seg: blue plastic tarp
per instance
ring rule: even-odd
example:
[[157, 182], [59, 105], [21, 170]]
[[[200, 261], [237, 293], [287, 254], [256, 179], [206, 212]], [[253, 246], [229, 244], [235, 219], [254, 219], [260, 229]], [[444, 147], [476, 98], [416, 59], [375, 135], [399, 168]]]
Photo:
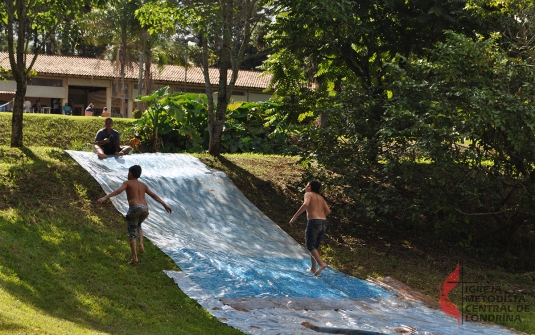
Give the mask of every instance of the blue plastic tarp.
[[[178, 154], [138, 154], [99, 160], [94, 153], [66, 151], [97, 180], [107, 194], [117, 189], [127, 177], [129, 167], [137, 163], [143, 170], [140, 179], [174, 209], [169, 215], [160, 204], [148, 197], [150, 216], [143, 224], [144, 235], [172, 259], [182, 271], [166, 271], [182, 290], [223, 322], [250, 334], [306, 334], [331, 333], [338, 330], [347, 333], [359, 331], [363, 334], [398, 334], [403, 330], [415, 330], [414, 334], [512, 334], [510, 330], [490, 324], [466, 323], [459, 327], [457, 320], [420, 302], [403, 300], [391, 292], [369, 282], [352, 277], [330, 268], [325, 269], [317, 278], [307, 271], [310, 261], [308, 252], [250, 202], [223, 172], [211, 170], [193, 156]], [[125, 215], [128, 209], [125, 192], [111, 199], [119, 212]]]

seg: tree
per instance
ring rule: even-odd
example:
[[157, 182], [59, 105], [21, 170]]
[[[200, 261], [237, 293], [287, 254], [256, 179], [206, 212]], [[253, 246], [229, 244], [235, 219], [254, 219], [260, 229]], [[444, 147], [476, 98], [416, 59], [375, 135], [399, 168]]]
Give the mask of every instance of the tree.
[[[322, 75], [331, 72], [332, 67], [343, 67], [345, 72], [349, 71], [359, 79], [364, 88], [380, 87], [384, 72], [383, 63], [398, 54], [408, 57], [412, 55], [423, 55], [425, 49], [444, 38], [444, 30], [458, 31], [465, 30], [469, 32], [477, 25], [464, 10], [464, 1], [396, 1], [318, 0], [307, 1], [275, 0], [273, 4], [277, 13], [276, 22], [272, 27], [269, 38], [277, 52], [273, 54], [266, 69], [277, 74], [286, 67], [294, 69], [291, 63], [303, 64], [312, 61], [317, 63], [315, 75]], [[274, 77], [274, 85], [284, 81], [284, 75]]]
[[116, 63], [119, 69], [119, 81], [117, 87], [117, 92], [121, 101], [121, 110], [123, 113], [127, 110], [126, 105], [126, 87], [125, 82], [126, 68], [131, 67], [133, 62], [138, 60], [138, 50], [141, 48], [140, 43], [140, 37], [142, 30], [140, 23], [135, 16], [135, 11], [142, 6], [142, 0], [121, 0], [108, 4], [102, 4], [96, 7], [89, 13], [83, 19], [88, 39], [96, 46], [103, 45], [107, 47], [104, 53], [104, 57]]
[[[225, 120], [226, 110], [247, 51], [255, 28], [261, 23], [269, 22], [267, 15], [266, 0], [204, 0], [200, 1], [186, 1], [182, 2], [174, 8], [167, 4], [163, 5], [151, 3], [138, 12], [138, 16], [144, 25], [152, 27], [150, 31], [162, 30], [173, 25], [178, 25], [177, 30], [182, 33], [197, 36], [202, 50], [202, 64], [208, 101], [208, 129], [210, 137], [208, 152], [213, 155], [218, 156], [221, 150], [221, 141]], [[213, 65], [208, 61], [215, 56], [219, 74], [217, 93], [217, 104], [214, 101], [210, 78], [210, 69]]]
[[385, 76], [387, 69], [385, 65], [400, 54], [408, 59], [412, 57], [425, 57], [426, 48], [431, 48], [433, 44], [445, 38], [444, 33], [446, 29], [469, 32], [478, 27], [479, 21], [471, 19], [471, 12], [464, 10], [465, 1], [405, 1], [311, 0], [274, 0], [273, 5], [277, 16], [268, 38], [274, 50], [263, 69], [273, 74], [271, 86], [279, 96], [295, 95], [311, 104], [309, 111], [316, 110], [323, 127], [326, 123], [325, 109], [329, 108], [329, 96], [337, 94], [350, 87], [360, 92], [359, 100], [367, 99], [368, 103], [361, 105], [368, 126], [362, 134], [371, 159], [376, 159], [380, 149], [375, 135], [380, 127], [380, 117], [383, 112]]
[[506, 44], [512, 54], [523, 58], [524, 59], [529, 60], [533, 67], [535, 74], [535, 4], [531, 1], [519, 0], [512, 3], [498, 22], [503, 23], [498, 27], [497, 31], [501, 31], [506, 38]]
[[[381, 135], [386, 152], [382, 158], [398, 167], [404, 162], [408, 163], [407, 153], [416, 153], [428, 160], [430, 169], [434, 169], [433, 182], [446, 186], [446, 190], [417, 195], [420, 199], [433, 206], [426, 207], [430, 211], [438, 211], [449, 218], [456, 218], [447, 227], [452, 231], [458, 232], [474, 245], [480, 245], [489, 240], [498, 241], [502, 250], [508, 248], [512, 241], [526, 236], [526, 232], [533, 230], [535, 219], [534, 203], [535, 177], [535, 146], [533, 140], [535, 125], [534, 91], [535, 83], [532, 70], [526, 61], [517, 57], [510, 57], [497, 41], [499, 34], [489, 39], [471, 39], [459, 34], [450, 34], [448, 41], [437, 44], [428, 61], [412, 62], [404, 70], [395, 66], [397, 75], [391, 77], [391, 98], [387, 105]], [[525, 252], [520, 248], [516, 252]]]
[[[192, 3], [190, 20], [194, 25], [192, 31], [200, 35], [200, 42], [203, 54], [203, 69], [205, 81], [206, 93], [208, 97], [208, 109], [207, 114], [210, 139], [208, 152], [217, 157], [221, 150], [221, 142], [226, 115], [226, 111], [238, 76], [239, 70], [244, 59], [246, 50], [249, 45], [253, 31], [256, 25], [266, 18], [262, 11], [266, 2], [262, 0], [221, 0], [217, 2], [206, 0], [201, 2]], [[210, 49], [216, 56], [218, 61], [219, 75], [217, 94], [217, 104], [214, 104], [212, 88], [210, 84], [209, 65], [208, 61]]]
[[[92, 16], [91, 15], [92, 6], [86, 5], [82, 11], [81, 18], [80, 15], [76, 15], [71, 14], [62, 24], [61, 29], [58, 33], [59, 51], [61, 55], [76, 55], [82, 57], [98, 58], [107, 50], [107, 44], [94, 44], [93, 34], [94, 32], [92, 29], [94, 22], [89, 22], [85, 19]], [[96, 3], [93, 8], [98, 5]]]
[[[45, 45], [50, 39], [52, 34], [65, 17], [76, 12], [77, 8], [83, 8], [83, 1], [79, 0], [10, 0], [0, 3], [0, 18], [7, 31], [7, 40], [11, 72], [17, 84], [12, 120], [12, 126], [11, 147], [23, 147], [23, 105], [27, 87], [27, 82], [34, 74], [33, 67], [39, 54], [43, 52]], [[34, 54], [27, 54], [32, 50]]]

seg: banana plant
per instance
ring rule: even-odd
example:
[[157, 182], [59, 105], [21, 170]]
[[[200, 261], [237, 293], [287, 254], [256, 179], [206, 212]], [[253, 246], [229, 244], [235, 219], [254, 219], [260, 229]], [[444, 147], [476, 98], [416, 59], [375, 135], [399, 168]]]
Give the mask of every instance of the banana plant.
[[152, 138], [154, 146], [154, 151], [158, 152], [160, 144], [159, 137], [159, 133], [165, 133], [173, 129], [172, 125], [169, 125], [167, 114], [168, 107], [162, 105], [161, 100], [169, 94], [169, 86], [161, 88], [149, 95], [145, 96], [139, 96], [134, 100], [137, 102], [142, 102], [150, 104], [142, 118], [134, 122], [134, 124], [147, 124], [149, 121], [153, 127]]

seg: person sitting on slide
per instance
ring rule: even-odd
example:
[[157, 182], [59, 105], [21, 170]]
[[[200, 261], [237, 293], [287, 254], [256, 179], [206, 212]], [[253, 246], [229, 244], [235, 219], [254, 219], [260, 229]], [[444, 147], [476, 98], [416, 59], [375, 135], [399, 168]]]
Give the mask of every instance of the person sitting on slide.
[[129, 146], [120, 146], [120, 136], [119, 132], [113, 129], [113, 122], [112, 118], [105, 118], [105, 128], [99, 130], [96, 135], [94, 145], [94, 149], [99, 159], [103, 159], [109, 157], [106, 155], [114, 154], [120, 156], [127, 154], [133, 149]]

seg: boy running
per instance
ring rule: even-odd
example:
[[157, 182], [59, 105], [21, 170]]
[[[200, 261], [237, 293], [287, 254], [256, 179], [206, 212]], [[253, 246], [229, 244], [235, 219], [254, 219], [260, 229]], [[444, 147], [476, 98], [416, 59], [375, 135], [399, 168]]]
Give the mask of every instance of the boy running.
[[143, 237], [141, 226], [141, 224], [149, 215], [147, 203], [145, 199], [145, 194], [147, 194], [163, 205], [165, 209], [168, 213], [172, 213], [172, 209], [162, 200], [148, 188], [148, 186], [138, 180], [141, 174], [142, 170], [139, 165], [134, 165], [129, 168], [128, 180], [123, 183], [120, 188], [97, 200], [97, 204], [101, 204], [107, 199], [117, 195], [126, 190], [128, 202], [130, 207], [126, 216], [129, 237], [132, 256], [130, 262], [131, 264], [135, 264], [139, 262], [136, 250], [136, 239], [139, 239], [140, 254], [144, 252]]
[[[319, 193], [322, 184], [316, 180], [311, 180], [306, 186], [303, 204], [294, 215], [289, 222], [291, 226], [296, 220], [299, 215], [306, 211], [307, 215], [307, 224], [305, 233], [306, 243], [306, 247], [310, 254], [311, 264], [310, 272], [317, 276], [328, 266], [320, 256], [319, 251], [320, 243], [323, 239], [325, 235], [328, 222], [326, 217], [331, 211], [325, 200]], [[316, 269], [316, 264], [320, 266]]]

